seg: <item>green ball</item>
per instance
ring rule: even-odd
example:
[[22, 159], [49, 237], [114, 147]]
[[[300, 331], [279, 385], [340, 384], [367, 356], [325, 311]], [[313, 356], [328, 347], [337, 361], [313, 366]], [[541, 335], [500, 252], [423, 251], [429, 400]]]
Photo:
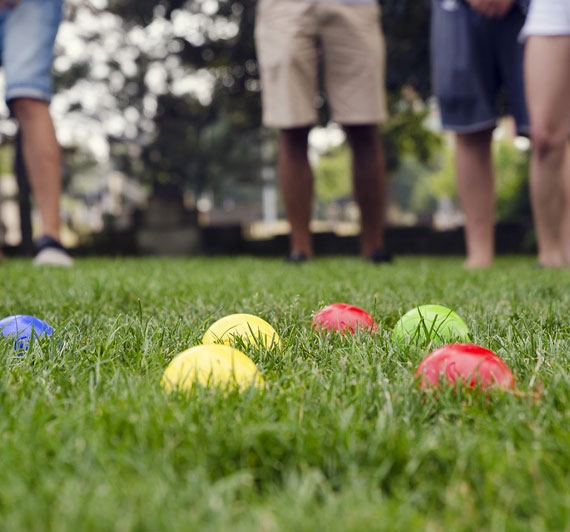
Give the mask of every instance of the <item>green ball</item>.
[[413, 309], [408, 312], [399, 320], [394, 329], [393, 334], [393, 340], [396, 342], [417, 342], [421, 344], [426, 344], [433, 341], [447, 343], [454, 341], [469, 341], [469, 331], [466, 324], [459, 315], [449, 308], [439, 305], [423, 305]]

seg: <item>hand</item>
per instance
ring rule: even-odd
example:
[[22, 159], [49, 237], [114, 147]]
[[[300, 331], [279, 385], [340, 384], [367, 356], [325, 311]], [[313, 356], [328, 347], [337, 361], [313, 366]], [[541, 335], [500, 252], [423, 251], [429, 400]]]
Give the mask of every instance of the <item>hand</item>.
[[12, 9], [16, 7], [20, 1], [21, 0], [0, 0], [0, 12], [4, 10], [6, 8]]
[[466, 0], [474, 10], [487, 17], [492, 18], [503, 18], [511, 8], [515, 1], [516, 0]]

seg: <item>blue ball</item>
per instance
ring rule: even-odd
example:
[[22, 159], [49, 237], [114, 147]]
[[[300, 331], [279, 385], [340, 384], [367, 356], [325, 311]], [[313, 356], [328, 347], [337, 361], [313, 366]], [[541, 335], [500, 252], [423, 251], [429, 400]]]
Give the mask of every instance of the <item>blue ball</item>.
[[10, 316], [0, 320], [0, 334], [7, 338], [15, 338], [14, 349], [19, 352], [28, 350], [30, 343], [36, 339], [47, 336], [51, 337], [53, 330], [47, 323], [33, 316], [25, 315]]

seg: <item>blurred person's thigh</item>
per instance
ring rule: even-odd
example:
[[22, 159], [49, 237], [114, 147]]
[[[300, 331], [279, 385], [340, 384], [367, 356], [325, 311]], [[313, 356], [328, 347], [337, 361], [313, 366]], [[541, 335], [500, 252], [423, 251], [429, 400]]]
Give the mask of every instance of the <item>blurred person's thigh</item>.
[[323, 51], [325, 86], [332, 117], [337, 122], [344, 125], [373, 124], [383, 121], [386, 117], [385, 68], [385, 44], [380, 25], [380, 8], [378, 3], [361, 3], [317, 2], [320, 35]]
[[2, 63], [4, 68], [6, 81], [6, 92], [5, 97], [7, 101], [17, 98], [31, 98], [46, 101], [50, 101], [52, 94], [52, 85], [51, 72], [55, 39], [62, 16], [62, 0], [21, 0], [15, 8], [7, 10], [4, 16], [2, 40]]
[[554, 138], [563, 138], [568, 136], [569, 109], [570, 93], [568, 83], [570, 75], [570, 0], [533, 0], [521, 36], [526, 42], [527, 93], [529, 97], [529, 108], [531, 115], [534, 140], [540, 145], [550, 141]]
[[561, 153], [569, 138], [570, 115], [570, 35], [561, 35], [551, 36], [530, 34], [526, 46], [526, 70], [527, 90], [532, 129], [532, 137], [534, 152], [540, 158], [552, 153]]
[[[435, 94], [439, 102], [443, 127], [460, 133], [473, 133], [494, 127], [501, 113], [499, 106], [499, 95], [504, 88], [507, 92], [509, 111], [514, 114], [521, 132], [528, 129], [522, 78], [522, 47], [516, 40], [524, 19], [521, 11], [515, 6], [504, 19], [488, 19], [476, 13], [465, 3], [458, 0], [433, 0], [431, 37], [432, 57], [432, 75]], [[508, 41], [508, 48], [503, 49]]]
[[311, 125], [317, 121], [317, 114], [314, 104], [318, 88], [318, 67], [319, 45], [316, 30], [315, 3], [296, 0], [259, 0], [255, 32], [255, 40], [262, 84], [263, 123], [267, 126], [287, 129]]

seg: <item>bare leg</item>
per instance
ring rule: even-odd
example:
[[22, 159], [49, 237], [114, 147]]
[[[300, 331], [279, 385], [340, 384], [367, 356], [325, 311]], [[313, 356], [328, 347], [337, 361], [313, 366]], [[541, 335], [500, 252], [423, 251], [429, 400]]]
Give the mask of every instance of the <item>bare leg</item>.
[[35, 200], [41, 216], [43, 233], [59, 240], [60, 222], [61, 170], [61, 150], [57, 140], [48, 104], [42, 101], [26, 98], [18, 98], [11, 102], [12, 110], [21, 128], [23, 155]]
[[525, 75], [527, 99], [531, 121], [531, 135], [533, 143], [533, 153], [531, 167], [531, 197], [539, 251], [538, 262], [546, 267], [559, 267], [565, 264], [570, 266], [570, 156], [568, 144], [568, 129], [570, 125], [570, 94], [568, 90], [570, 83], [570, 37], [551, 37], [531, 36], [527, 43], [525, 61]]
[[362, 125], [360, 126], [346, 126], [345, 130], [353, 153], [353, 174], [355, 195], [360, 208], [362, 233], [361, 250], [363, 256], [368, 257], [376, 250], [384, 247], [383, 234], [386, 196], [386, 178], [385, 174], [383, 150], [377, 125]]
[[561, 224], [561, 244], [563, 260], [566, 266], [570, 266], [570, 145], [567, 141], [564, 151], [564, 160], [561, 166], [561, 176], [563, 191], [565, 202]]
[[282, 129], [280, 133], [278, 169], [286, 213], [291, 226], [291, 253], [304, 253], [310, 258], [313, 254], [312, 241], [309, 227], [311, 216], [313, 188], [313, 177], [308, 158], [308, 135], [311, 128]]
[[483, 268], [491, 266], [494, 256], [494, 173], [491, 149], [492, 129], [476, 133], [456, 135], [456, 160], [457, 180], [460, 203], [465, 217], [465, 232], [467, 251], [466, 268]]

